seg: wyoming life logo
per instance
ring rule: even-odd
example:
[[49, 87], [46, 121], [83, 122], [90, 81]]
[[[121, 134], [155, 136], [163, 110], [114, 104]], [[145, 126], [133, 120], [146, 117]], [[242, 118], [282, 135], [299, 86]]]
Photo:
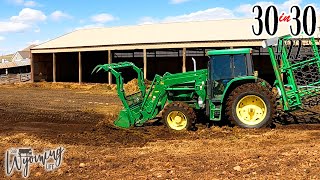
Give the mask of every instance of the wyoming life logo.
[[63, 159], [63, 154], [65, 150], [63, 147], [59, 147], [59, 148], [51, 150], [47, 150], [45, 151], [41, 154], [34, 154], [32, 149], [30, 148], [12, 148], [6, 151], [5, 156], [5, 171], [7, 176], [11, 176], [15, 171], [20, 172], [22, 173], [22, 177], [27, 178], [30, 174], [30, 168], [31, 164], [39, 163], [40, 165], [44, 167], [46, 171], [52, 171], [60, 167]]

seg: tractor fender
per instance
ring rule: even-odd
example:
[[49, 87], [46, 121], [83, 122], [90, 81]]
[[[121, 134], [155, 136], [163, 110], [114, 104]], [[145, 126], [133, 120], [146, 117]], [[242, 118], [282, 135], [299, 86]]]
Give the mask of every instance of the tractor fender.
[[222, 96], [221, 103], [223, 104], [227, 99], [229, 94], [237, 87], [243, 84], [250, 83], [258, 82], [256, 81], [260, 78], [258, 78], [255, 76], [247, 76], [243, 77], [238, 77], [233, 79], [227, 83], [226, 87]]

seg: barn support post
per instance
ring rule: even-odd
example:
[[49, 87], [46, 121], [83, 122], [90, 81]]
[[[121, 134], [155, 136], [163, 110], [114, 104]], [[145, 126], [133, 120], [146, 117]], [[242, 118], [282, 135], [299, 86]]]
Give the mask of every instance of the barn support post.
[[82, 82], [82, 65], [81, 52], [78, 53], [79, 67], [79, 84], [83, 83]]
[[57, 54], [53, 53], [53, 82], [56, 82], [56, 55]]
[[144, 75], [144, 79], [147, 79], [147, 50], [145, 49], [143, 49], [143, 67]]
[[[112, 51], [110, 50], [108, 50], [108, 64], [111, 64], [112, 62]], [[111, 72], [108, 72], [108, 82], [110, 86], [112, 83], [112, 76]]]
[[33, 84], [34, 80], [34, 57], [32, 53], [30, 53], [30, 66], [31, 72], [30, 70], [31, 77], [31, 81]]
[[183, 53], [182, 51], [183, 56], [182, 61], [182, 72], [186, 72], [186, 48], [183, 48]]

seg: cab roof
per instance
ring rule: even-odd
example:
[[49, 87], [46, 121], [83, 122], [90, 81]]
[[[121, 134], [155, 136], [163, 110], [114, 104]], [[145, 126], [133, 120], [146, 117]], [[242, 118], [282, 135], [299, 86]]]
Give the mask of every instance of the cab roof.
[[208, 56], [221, 55], [228, 55], [243, 54], [247, 54], [251, 53], [252, 49], [253, 48], [240, 48], [238, 49], [230, 49], [216, 50], [212, 50], [207, 52]]

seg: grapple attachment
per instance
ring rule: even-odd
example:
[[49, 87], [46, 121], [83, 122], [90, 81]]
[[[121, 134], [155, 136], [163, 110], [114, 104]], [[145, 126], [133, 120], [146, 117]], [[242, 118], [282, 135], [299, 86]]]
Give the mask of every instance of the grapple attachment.
[[[102, 70], [107, 71], [105, 72], [110, 72], [114, 75], [116, 79], [117, 89], [118, 95], [123, 104], [124, 108], [124, 109], [120, 111], [118, 118], [115, 120], [114, 124], [119, 127], [126, 128], [128, 128], [134, 125], [135, 125], [136, 120], [137, 122], [140, 118], [140, 111], [142, 102], [146, 92], [146, 88], [143, 77], [143, 74], [140, 68], [139, 68], [132, 63], [130, 62], [121, 62], [123, 63], [109, 64], [99, 65], [95, 67], [92, 73], [96, 72], [96, 73]], [[130, 95], [127, 96], [124, 91], [123, 86], [123, 78], [121, 74], [122, 73], [117, 70], [123, 69], [125, 68], [130, 68], [134, 69], [137, 73], [138, 84], [140, 91], [134, 94]]]
[[269, 53], [271, 58], [276, 77], [276, 82], [275, 84], [278, 88], [282, 98], [283, 103], [283, 107], [285, 111], [292, 111], [305, 108], [306, 102], [315, 97], [320, 97], [320, 57], [319, 52], [316, 41], [314, 37], [297, 39], [287, 35], [275, 39], [267, 40], [264, 43], [268, 48]]

